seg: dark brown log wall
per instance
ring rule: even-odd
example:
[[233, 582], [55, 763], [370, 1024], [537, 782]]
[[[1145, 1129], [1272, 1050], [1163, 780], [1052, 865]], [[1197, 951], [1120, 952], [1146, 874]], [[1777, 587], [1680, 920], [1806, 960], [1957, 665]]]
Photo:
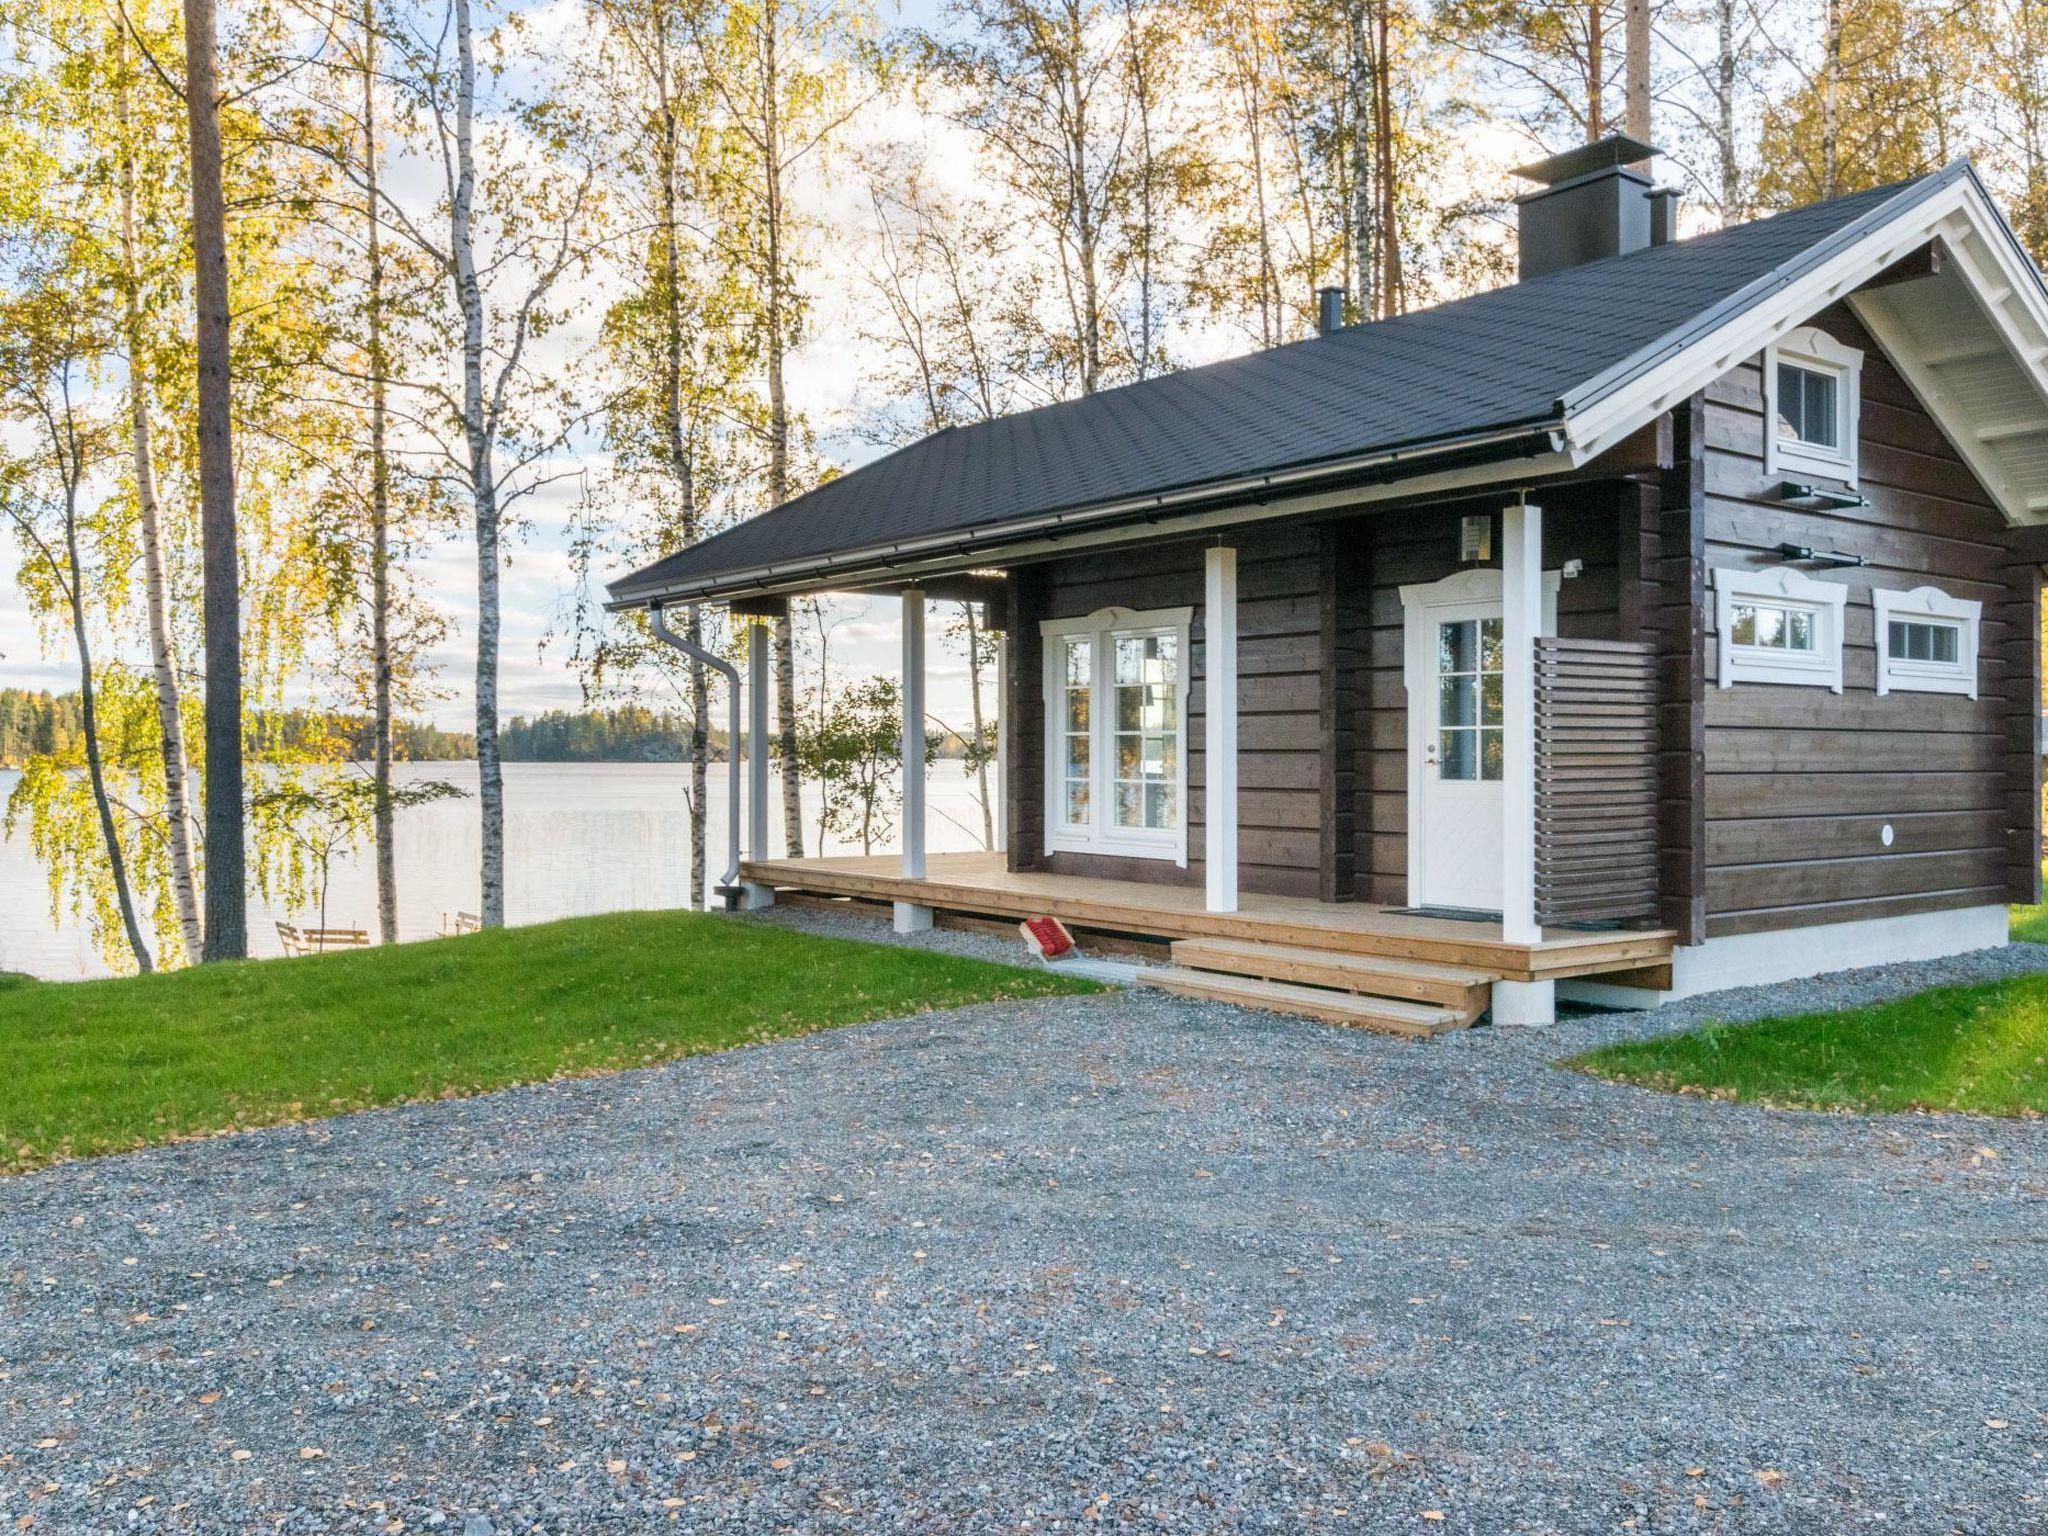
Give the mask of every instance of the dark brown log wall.
[[[1022, 570], [1012, 656], [1012, 867], [1097, 876], [1199, 885], [1204, 877], [1204, 677], [1203, 546], [1198, 542], [1084, 555]], [[1040, 619], [1084, 616], [1107, 606], [1144, 611], [1191, 606], [1188, 709], [1189, 863], [1044, 851], [1042, 654], [1037, 626]], [[1238, 551], [1240, 887], [1247, 891], [1316, 897], [1324, 892], [1325, 626], [1327, 620], [1324, 533], [1313, 525], [1258, 525], [1231, 536]]]
[[[1706, 396], [1706, 564], [1756, 569], [1776, 564], [1781, 541], [1863, 556], [1862, 567], [1806, 571], [1847, 587], [1843, 694], [1810, 687], [1746, 683], [1719, 689], [1713, 635], [1705, 639], [1706, 929], [1712, 936], [1999, 903], [2031, 879], [2036, 759], [2030, 746], [2039, 690], [2032, 567], [2011, 563], [2001, 514], [1852, 314], [1837, 306], [1814, 322], [1863, 353], [1860, 485], [1871, 506], [1827, 511], [1783, 502], [1763, 469], [1762, 362], [1755, 358], [1712, 386]], [[1877, 654], [1871, 591], [1926, 584], [1983, 604], [1979, 697], [1874, 691]], [[2023, 816], [2022, 852], [2007, 829]], [[1889, 849], [1880, 840], [1887, 823], [1896, 834]]]

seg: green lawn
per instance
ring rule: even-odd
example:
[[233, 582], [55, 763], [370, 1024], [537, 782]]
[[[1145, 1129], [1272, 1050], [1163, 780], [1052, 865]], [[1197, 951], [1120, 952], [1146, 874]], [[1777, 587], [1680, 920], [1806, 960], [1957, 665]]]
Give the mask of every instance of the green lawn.
[[[1950, 1110], [2003, 1115], [2048, 1114], [2048, 977], [2024, 977], [1991, 984], [1939, 989], [1889, 1003], [1841, 1012], [1771, 1019], [1746, 1025], [1711, 1024], [1677, 1036], [1607, 1047], [1579, 1056], [1567, 1064], [1593, 1075], [1675, 1091], [1791, 1106], [1860, 1111]], [[2048, 943], [2048, 905], [2012, 908], [2011, 934], [2017, 940]]]
[[52, 985], [0, 974], [0, 1172], [18, 1172], [71, 1157], [405, 1101], [472, 1094], [518, 1083], [632, 1067], [855, 1022], [997, 999], [1095, 990], [1046, 973], [683, 913], [622, 914], [304, 959], [216, 965], [150, 977]]
[[1569, 1065], [1607, 1079], [1747, 1101], [1837, 1110], [1886, 1111], [1925, 1109], [2011, 1115], [2048, 1113], [2048, 977], [2032, 976], [1983, 985], [1939, 989], [1880, 1005], [1834, 1013], [1779, 1018], [1740, 1026], [1713, 1024], [1679, 1035], [1606, 1047], [1578, 1056]]

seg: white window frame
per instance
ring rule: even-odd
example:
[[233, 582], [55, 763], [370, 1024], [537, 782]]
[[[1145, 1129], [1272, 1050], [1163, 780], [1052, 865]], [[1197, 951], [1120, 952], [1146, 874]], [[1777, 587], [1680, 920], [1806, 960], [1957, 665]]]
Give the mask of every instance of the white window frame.
[[[1843, 616], [1848, 590], [1841, 584], [1820, 581], [1789, 566], [1761, 569], [1715, 568], [1712, 573], [1716, 597], [1715, 614], [1719, 687], [1725, 689], [1739, 682], [1825, 687], [1838, 694], [1843, 691]], [[1812, 615], [1816, 647], [1810, 653], [1734, 644], [1732, 637], [1734, 608], [1745, 601], [1805, 611]]]
[[[1860, 375], [1864, 353], [1811, 326], [1791, 331], [1765, 352], [1763, 373], [1765, 473], [1770, 474], [1809, 474], [1857, 486], [1859, 473]], [[1779, 367], [1780, 362], [1836, 379], [1837, 449], [1781, 436], [1778, 429]]]
[[[1188, 861], [1188, 709], [1193, 671], [1188, 639], [1193, 607], [1141, 611], [1109, 606], [1079, 618], [1041, 621], [1044, 708], [1043, 757], [1045, 843], [1046, 852], [1071, 852], [1172, 860], [1184, 868]], [[1110, 704], [1113, 688], [1113, 637], [1169, 635], [1176, 639], [1177, 679], [1176, 805], [1179, 823], [1172, 829], [1120, 828], [1113, 824], [1113, 720]], [[1092, 668], [1090, 718], [1090, 825], [1082, 829], [1065, 823], [1065, 641], [1078, 635], [1092, 639]]]
[[[1903, 591], [1883, 589], [1873, 590], [1878, 660], [1876, 692], [1881, 696], [1895, 691], [1958, 694], [1978, 698], [1979, 634], [1982, 602], [1956, 598], [1930, 585]], [[1934, 622], [1954, 626], [1960, 631], [1957, 660], [1952, 663], [1894, 658], [1890, 651], [1890, 624], [1895, 620], [1907, 622]]]

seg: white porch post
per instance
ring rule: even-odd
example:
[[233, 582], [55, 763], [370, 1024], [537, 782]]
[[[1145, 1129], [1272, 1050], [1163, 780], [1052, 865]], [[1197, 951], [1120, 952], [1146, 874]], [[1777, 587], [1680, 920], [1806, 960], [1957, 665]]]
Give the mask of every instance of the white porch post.
[[[748, 625], [748, 716], [746, 750], [748, 772], [747, 795], [747, 849], [749, 858], [758, 862], [774, 857], [769, 841], [769, 723], [771, 628], [766, 622], [755, 622]], [[743, 884], [743, 904], [751, 910], [773, 905], [773, 887], [748, 882]], [[740, 743], [728, 744], [728, 751], [740, 751]]]
[[1006, 851], [1008, 842], [1007, 763], [1009, 752], [1008, 714], [1011, 637], [1006, 629], [997, 633], [996, 660], [997, 673], [996, 690], [996, 750], [994, 781], [994, 803], [995, 851]]
[[[1504, 751], [1503, 771], [1503, 937], [1510, 944], [1534, 944], [1542, 937], [1535, 916], [1535, 729], [1534, 646], [1543, 624], [1543, 549], [1541, 508], [1521, 503], [1503, 509], [1503, 601], [1502, 608]], [[1554, 1020], [1555, 982], [1496, 983], [1492, 1010], [1497, 1024], [1545, 1024]]]
[[1236, 549], [1214, 546], [1205, 552], [1205, 602], [1203, 628], [1205, 644], [1205, 834], [1206, 908], [1212, 912], [1235, 912], [1238, 905], [1237, 625]]
[[[923, 880], [926, 875], [925, 605], [922, 588], [907, 588], [901, 595], [902, 677], [901, 682], [902, 874], [905, 879]], [[929, 906], [900, 901], [893, 903], [894, 928], [903, 934], [931, 928], [933, 913]]]

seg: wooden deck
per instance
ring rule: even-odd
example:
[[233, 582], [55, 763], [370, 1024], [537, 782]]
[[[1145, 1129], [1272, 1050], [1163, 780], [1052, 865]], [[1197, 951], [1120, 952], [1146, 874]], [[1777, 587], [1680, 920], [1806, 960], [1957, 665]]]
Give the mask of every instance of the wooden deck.
[[743, 862], [742, 880], [778, 888], [868, 900], [912, 902], [942, 910], [997, 917], [1053, 915], [1072, 926], [1161, 939], [1229, 938], [1343, 953], [1435, 962], [1481, 969], [1502, 980], [1526, 981], [1643, 971], [1669, 965], [1674, 936], [1670, 931], [1547, 931], [1538, 945], [1507, 944], [1497, 924], [1407, 915], [1360, 903], [1327, 904], [1303, 898], [1245, 894], [1236, 913], [1207, 913], [1198, 887], [1008, 871], [1001, 855], [965, 853], [932, 856], [924, 880], [904, 879], [895, 854]]

